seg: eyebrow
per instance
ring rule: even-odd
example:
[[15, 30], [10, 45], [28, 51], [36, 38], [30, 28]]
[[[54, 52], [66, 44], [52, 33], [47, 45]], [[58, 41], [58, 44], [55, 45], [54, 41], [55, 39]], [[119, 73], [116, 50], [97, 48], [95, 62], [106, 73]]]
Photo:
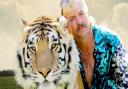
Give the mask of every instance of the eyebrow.
[[75, 18], [75, 16], [70, 16], [69, 19]]

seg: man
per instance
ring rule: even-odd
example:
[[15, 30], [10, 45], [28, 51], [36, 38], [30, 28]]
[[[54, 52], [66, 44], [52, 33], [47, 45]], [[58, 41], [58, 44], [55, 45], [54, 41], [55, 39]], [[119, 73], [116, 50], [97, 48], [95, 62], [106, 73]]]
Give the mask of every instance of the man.
[[67, 27], [69, 32], [73, 35], [76, 42], [81, 53], [82, 59], [82, 61], [86, 75], [85, 74], [87, 83], [90, 89], [124, 89], [128, 88], [128, 56], [126, 56], [126, 52], [127, 53], [122, 44], [118, 36], [114, 33], [105, 28], [98, 26], [93, 24], [89, 18], [88, 11], [88, 9], [84, 1], [82, 0], [61, 0], [61, 4], [60, 2], [61, 8], [61, 14], [66, 17], [66, 18], [68, 22]]

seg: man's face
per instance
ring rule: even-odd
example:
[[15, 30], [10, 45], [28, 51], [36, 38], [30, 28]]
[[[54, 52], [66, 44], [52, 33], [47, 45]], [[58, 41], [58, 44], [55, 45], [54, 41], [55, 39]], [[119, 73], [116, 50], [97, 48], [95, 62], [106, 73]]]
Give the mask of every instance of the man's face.
[[65, 11], [64, 16], [67, 18], [68, 22], [68, 26], [67, 26], [70, 33], [74, 35], [75, 39], [76, 38], [84, 37], [89, 33], [90, 25], [89, 19], [87, 14], [85, 13], [83, 7], [84, 9], [83, 5], [80, 0], [76, 0], [74, 4], [73, 2], [73, 7], [67, 11]]

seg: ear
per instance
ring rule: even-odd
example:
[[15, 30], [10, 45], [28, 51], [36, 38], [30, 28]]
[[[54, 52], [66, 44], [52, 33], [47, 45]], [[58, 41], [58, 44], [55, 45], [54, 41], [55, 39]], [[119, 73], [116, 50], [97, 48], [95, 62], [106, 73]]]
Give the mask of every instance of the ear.
[[25, 31], [23, 32], [28, 34], [29, 30], [31, 30], [31, 28], [29, 26], [28, 22], [21, 18], [21, 20], [20, 18], [22, 25], [23, 23], [23, 27], [24, 29], [23, 30]]
[[60, 27], [59, 25], [57, 30], [64, 36], [67, 36], [69, 33], [67, 27], [68, 27], [67, 24], [67, 20], [64, 16], [60, 16], [62, 17], [57, 18], [57, 23], [59, 23]]
[[63, 16], [62, 16], [57, 19], [60, 24], [63, 28], [67, 28], [67, 19]]
[[24, 26], [27, 26], [28, 24], [28, 22], [21, 18], [21, 21]]

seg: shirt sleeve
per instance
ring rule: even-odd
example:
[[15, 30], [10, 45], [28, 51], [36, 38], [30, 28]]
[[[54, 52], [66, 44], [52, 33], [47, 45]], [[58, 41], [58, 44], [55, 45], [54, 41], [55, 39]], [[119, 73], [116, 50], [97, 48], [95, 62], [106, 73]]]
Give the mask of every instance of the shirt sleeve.
[[111, 68], [112, 66], [111, 70], [113, 67], [114, 72], [114, 76], [115, 82], [116, 82], [119, 89], [127, 89], [128, 87], [128, 53], [124, 46], [123, 45], [119, 37], [115, 35], [114, 34], [113, 40], [111, 40], [112, 49], [112, 53], [113, 55], [112, 60], [113, 62], [111, 64]]

